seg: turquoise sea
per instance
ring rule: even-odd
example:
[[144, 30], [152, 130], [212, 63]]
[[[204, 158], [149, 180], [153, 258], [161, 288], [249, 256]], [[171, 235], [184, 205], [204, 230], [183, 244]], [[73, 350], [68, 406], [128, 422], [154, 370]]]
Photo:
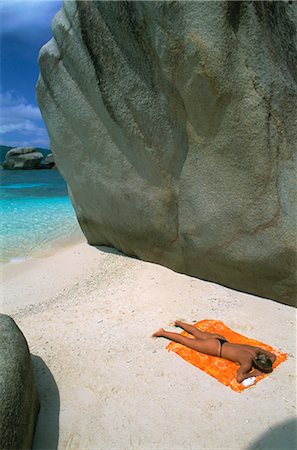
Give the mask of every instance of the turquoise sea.
[[66, 183], [57, 170], [26, 170], [14, 171], [0, 170], [0, 214], [1, 218], [0, 235], [1, 263], [18, 262], [24, 259], [50, 251], [57, 245], [80, 239], [82, 235], [72, 206], [67, 191]]

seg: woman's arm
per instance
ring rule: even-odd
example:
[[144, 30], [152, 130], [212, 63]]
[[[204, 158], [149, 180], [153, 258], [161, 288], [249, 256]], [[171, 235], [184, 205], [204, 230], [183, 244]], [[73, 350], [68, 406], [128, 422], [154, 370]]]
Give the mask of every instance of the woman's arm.
[[251, 367], [247, 364], [245, 365], [243, 365], [238, 369], [237, 374], [237, 379], [238, 383], [240, 383], [244, 380], [251, 377], [255, 377], [259, 376], [264, 375], [264, 373], [257, 369], [255, 369], [251, 370]]
[[264, 375], [264, 373], [257, 369], [253, 369], [249, 374], [249, 377], [255, 377], [259, 376]]
[[238, 383], [240, 383], [244, 380], [253, 376], [250, 371], [251, 371], [252, 367], [252, 363], [251, 362], [249, 363], [242, 363], [237, 372], [236, 378]]

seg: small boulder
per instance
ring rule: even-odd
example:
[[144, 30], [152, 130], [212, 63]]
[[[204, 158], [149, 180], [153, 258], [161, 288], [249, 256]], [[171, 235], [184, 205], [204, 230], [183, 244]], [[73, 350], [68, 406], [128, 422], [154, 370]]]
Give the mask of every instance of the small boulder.
[[5, 160], [3, 164], [3, 168], [9, 170], [19, 170], [34, 169], [38, 169], [40, 165], [41, 161], [43, 157], [42, 153], [37, 151], [34, 147], [19, 147], [18, 148], [14, 148], [8, 151], [6, 155]]
[[0, 448], [8, 450], [11, 449], [27, 449], [31, 448], [37, 418], [39, 409], [39, 401], [34, 378], [33, 367], [26, 339], [12, 318], [6, 315], [0, 314], [0, 321], [0, 421], [1, 425], [0, 430]]
[[45, 168], [51, 169], [51, 168], [55, 167], [55, 164], [54, 157], [53, 153], [49, 153], [46, 157], [44, 161], [43, 166]]

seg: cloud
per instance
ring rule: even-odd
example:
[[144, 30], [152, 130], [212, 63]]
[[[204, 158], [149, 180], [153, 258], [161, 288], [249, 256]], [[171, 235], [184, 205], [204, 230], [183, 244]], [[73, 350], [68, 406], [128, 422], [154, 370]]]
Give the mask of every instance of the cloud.
[[47, 132], [45, 128], [39, 108], [28, 103], [24, 97], [19, 95], [13, 91], [9, 91], [4, 93], [0, 93], [1, 112], [0, 125], [0, 136], [2, 145], [11, 145], [6, 142], [16, 142], [12, 145], [24, 145], [23, 141], [30, 142], [30, 145], [41, 145], [49, 146], [49, 140]]
[[50, 1], [48, 0], [0, 0], [1, 32], [1, 34], [6, 34], [18, 36], [25, 41], [33, 41], [37, 39], [38, 35], [45, 32], [50, 29], [51, 21], [62, 6], [63, 2], [62, 0], [57, 1], [55, 0]]
[[23, 96], [19, 95], [16, 91], [12, 90], [4, 93], [0, 93], [0, 96], [1, 106], [9, 106], [16, 105], [20, 103], [24, 103], [27, 101], [26, 100]]
[[24, 97], [14, 93], [14, 91], [8, 91], [4, 93], [0, 93], [1, 115], [3, 115], [4, 119], [12, 120], [14, 118], [21, 117], [25, 119], [35, 119], [40, 120], [42, 117], [39, 108], [28, 103]]
[[6, 139], [3, 141], [1, 141], [1, 145], [2, 145], [10, 147], [36, 147], [48, 149], [51, 148], [47, 139], [41, 140], [43, 139], [37, 139], [36, 141], [32, 140], [20, 140], [22, 139], [16, 140], [12, 140]]

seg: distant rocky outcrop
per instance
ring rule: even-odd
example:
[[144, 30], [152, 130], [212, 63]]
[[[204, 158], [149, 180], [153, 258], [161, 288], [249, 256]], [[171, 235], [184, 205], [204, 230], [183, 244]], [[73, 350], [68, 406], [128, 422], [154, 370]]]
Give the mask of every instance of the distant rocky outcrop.
[[93, 2], [66, 2], [53, 21], [53, 38], [41, 49], [39, 57], [40, 74], [37, 86], [38, 102], [52, 142], [59, 169], [68, 183], [80, 224], [90, 244], [114, 246], [127, 254], [162, 264], [178, 271], [293, 305], [296, 297], [296, 221], [297, 61], [296, 38], [297, 2], [178, 2]]
[[13, 319], [5, 315], [0, 315], [0, 419], [0, 448], [5, 450], [26, 449], [31, 449], [33, 436], [39, 408], [38, 394], [35, 385], [32, 363], [26, 340], [22, 333], [13, 320]]
[[3, 163], [3, 168], [9, 170], [15, 170], [38, 169], [43, 158], [43, 154], [39, 152], [33, 147], [19, 147], [9, 150], [6, 154], [5, 159]]
[[[0, 164], [2, 165], [5, 159], [6, 155], [8, 151], [14, 148], [18, 148], [15, 146], [8, 146], [0, 144]], [[35, 151], [42, 153], [44, 159], [50, 152], [50, 150], [48, 148], [34, 147]]]

